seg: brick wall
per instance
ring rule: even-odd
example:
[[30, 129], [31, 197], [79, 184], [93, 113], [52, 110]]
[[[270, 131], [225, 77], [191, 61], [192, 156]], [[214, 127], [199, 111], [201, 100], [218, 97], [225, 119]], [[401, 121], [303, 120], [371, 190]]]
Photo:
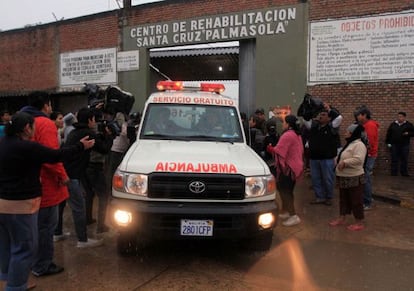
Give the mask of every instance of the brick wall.
[[89, 17], [84, 20], [80, 19], [59, 23], [55, 25], [43, 25], [20, 30], [5, 32], [0, 34], [0, 91], [14, 91], [51, 90], [56, 89], [59, 85], [58, 75], [59, 65], [59, 54], [63, 52], [92, 49], [114, 47], [118, 47], [118, 19], [116, 13], [112, 13], [111, 15], [98, 17]]
[[54, 54], [55, 28], [50, 26], [39, 29], [29, 29], [26, 31], [20, 31], [16, 33], [5, 33], [0, 36], [0, 91], [22, 91], [34, 89], [47, 89], [56, 87], [57, 83], [56, 77], [57, 77], [55, 57]]
[[[376, 120], [380, 125], [379, 154], [376, 163], [376, 170], [381, 171], [389, 171], [390, 167], [390, 156], [385, 144], [385, 137], [387, 129], [391, 122], [395, 120], [399, 111], [405, 111], [407, 114], [407, 119], [414, 124], [414, 82], [389, 82], [385, 83], [375, 83], [324, 85], [308, 87], [308, 90], [311, 95], [316, 96], [329, 103], [340, 111], [344, 117], [343, 126], [341, 126], [341, 132], [342, 136], [348, 125], [354, 121], [353, 113], [356, 107], [364, 104], [368, 106], [372, 113], [372, 119]], [[410, 159], [409, 168], [414, 171], [414, 153], [412, 153]]]
[[65, 52], [77, 50], [82, 50], [103, 48], [118, 47], [118, 19], [117, 15], [113, 13], [114, 14], [101, 17], [97, 17], [90, 19], [88, 18], [81, 22], [75, 21], [63, 24], [59, 26], [60, 52]]

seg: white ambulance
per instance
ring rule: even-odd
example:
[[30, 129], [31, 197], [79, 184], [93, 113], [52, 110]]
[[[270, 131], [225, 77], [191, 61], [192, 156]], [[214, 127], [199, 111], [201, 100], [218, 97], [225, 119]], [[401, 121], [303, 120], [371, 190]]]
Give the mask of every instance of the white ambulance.
[[111, 204], [113, 225], [119, 233], [117, 244], [118, 252], [123, 255], [135, 253], [143, 241], [162, 239], [222, 239], [240, 241], [249, 244], [252, 249], [265, 250], [270, 248], [277, 215], [275, 180], [265, 162], [247, 145], [239, 113], [237, 102], [220, 94], [225, 89], [223, 84], [202, 84], [197, 88], [185, 88], [182, 82], [162, 81], [156, 85], [160, 91], [151, 95], [146, 102], [136, 141], [128, 151], [113, 178], [112, 199]]

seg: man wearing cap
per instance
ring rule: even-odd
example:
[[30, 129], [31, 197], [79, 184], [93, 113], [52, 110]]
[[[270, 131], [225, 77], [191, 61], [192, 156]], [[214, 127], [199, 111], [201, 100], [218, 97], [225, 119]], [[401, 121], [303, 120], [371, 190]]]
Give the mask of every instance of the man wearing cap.
[[364, 192], [364, 210], [370, 210], [372, 207], [372, 184], [371, 177], [377, 155], [378, 155], [379, 133], [379, 124], [375, 120], [371, 119], [371, 113], [369, 109], [365, 106], [361, 106], [354, 114], [359, 124], [361, 124], [364, 128], [367, 136], [368, 142], [368, 153], [364, 168], [365, 172], [365, 178], [366, 180]]

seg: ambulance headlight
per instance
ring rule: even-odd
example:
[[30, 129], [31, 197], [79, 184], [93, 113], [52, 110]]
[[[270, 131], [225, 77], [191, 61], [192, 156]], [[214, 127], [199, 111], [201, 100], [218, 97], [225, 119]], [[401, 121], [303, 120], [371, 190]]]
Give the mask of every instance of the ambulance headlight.
[[276, 189], [276, 184], [273, 175], [270, 175], [266, 176], [262, 176], [246, 177], [245, 184], [245, 197], [248, 198], [252, 198], [257, 197], [274, 194]]
[[139, 195], [143, 196], [147, 196], [148, 184], [148, 179], [147, 175], [130, 173], [124, 172], [117, 170], [113, 177], [113, 188], [118, 191], [125, 192], [131, 194]]
[[125, 226], [129, 225], [132, 221], [132, 215], [130, 212], [122, 210], [116, 210], [114, 213], [114, 218], [117, 224], [121, 226]]

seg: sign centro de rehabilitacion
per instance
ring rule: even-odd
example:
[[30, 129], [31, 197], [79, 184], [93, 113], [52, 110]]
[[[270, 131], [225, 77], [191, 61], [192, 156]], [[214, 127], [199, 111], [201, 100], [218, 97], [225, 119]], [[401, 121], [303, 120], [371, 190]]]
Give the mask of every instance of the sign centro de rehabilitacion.
[[272, 8], [232, 14], [209, 16], [198, 18], [172, 22], [141, 25], [129, 28], [129, 37], [136, 40], [136, 47], [156, 47], [180, 45], [184, 44], [216, 42], [241, 39], [282, 34], [286, 33], [290, 22], [296, 20], [296, 7], [289, 7], [287, 8]]

